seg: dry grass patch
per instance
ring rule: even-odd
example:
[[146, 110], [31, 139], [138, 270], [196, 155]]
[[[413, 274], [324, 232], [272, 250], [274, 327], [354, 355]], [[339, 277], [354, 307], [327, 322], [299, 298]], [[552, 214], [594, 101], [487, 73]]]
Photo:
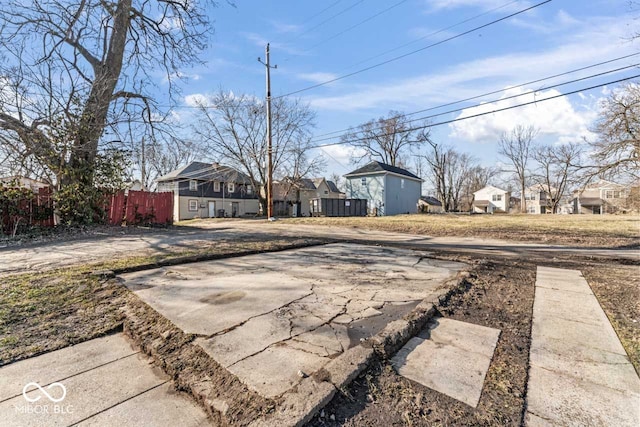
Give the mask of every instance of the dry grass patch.
[[274, 251], [320, 243], [317, 239], [291, 239], [281, 238], [271, 240], [217, 241], [202, 245], [200, 249], [192, 249], [153, 256], [139, 256], [36, 273], [17, 274], [4, 277], [0, 283], [0, 366], [97, 337], [121, 327], [124, 317], [121, 309], [130, 293], [126, 288], [90, 273], [97, 270], [128, 270], [157, 265], [168, 262], [192, 261], [196, 259], [237, 256], [252, 253]]
[[596, 267], [589, 267], [581, 269], [584, 275], [618, 335], [630, 359], [640, 376], [640, 267], [618, 265], [611, 267], [600, 265]]
[[441, 215], [402, 215], [386, 217], [311, 218], [295, 218], [282, 220], [288, 223], [347, 227], [408, 233], [432, 236], [458, 236], [541, 242], [552, 244], [617, 247], [640, 247], [640, 215], [609, 215], [601, 216], [579, 215], [465, 215], [443, 214]]

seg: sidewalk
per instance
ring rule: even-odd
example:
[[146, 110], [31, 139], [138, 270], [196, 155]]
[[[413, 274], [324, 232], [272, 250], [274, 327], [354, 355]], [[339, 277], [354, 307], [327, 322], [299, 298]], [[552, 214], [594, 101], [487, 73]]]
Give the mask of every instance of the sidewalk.
[[4, 426], [68, 426], [73, 425], [94, 426], [197, 426], [210, 425], [205, 413], [188, 398], [173, 391], [170, 379], [150, 364], [148, 359], [132, 348], [121, 333], [96, 339], [12, 364], [0, 368], [0, 423]]
[[640, 426], [640, 380], [614, 330], [585, 279], [579, 271], [542, 267], [538, 267], [534, 302], [526, 419], [526, 426], [547, 426], [552, 425], [573, 426]]

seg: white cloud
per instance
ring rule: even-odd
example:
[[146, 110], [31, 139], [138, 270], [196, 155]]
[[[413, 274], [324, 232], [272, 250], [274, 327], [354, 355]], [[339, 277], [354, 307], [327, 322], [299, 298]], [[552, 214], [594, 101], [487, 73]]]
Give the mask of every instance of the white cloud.
[[[349, 169], [351, 165], [350, 164], [352, 158], [356, 158], [364, 155], [364, 151], [362, 149], [353, 147], [346, 145], [333, 145], [319, 148], [319, 149], [328, 159], [329, 164], [335, 163], [345, 169]], [[336, 166], [335, 164], [331, 166]]]
[[307, 55], [309, 54], [305, 51], [294, 48], [285, 43], [271, 42], [259, 34], [249, 32], [241, 33], [247, 40], [255, 45], [255, 46], [264, 48], [269, 42], [272, 49], [292, 55]]
[[511, 11], [520, 10], [531, 6], [531, 3], [527, 1], [514, 1], [505, 5], [505, 0], [430, 0], [426, 2], [428, 12], [435, 12], [443, 10], [449, 10], [461, 8], [477, 8], [486, 11], [495, 9], [499, 9], [496, 11]]
[[296, 75], [299, 79], [309, 81], [313, 83], [322, 83], [334, 79], [339, 76], [333, 73], [321, 72], [315, 72], [313, 73], [300, 73]]
[[296, 33], [300, 31], [303, 27], [301, 25], [291, 24], [286, 24], [281, 22], [273, 21], [271, 23], [276, 32], [281, 33]]
[[[630, 53], [630, 44], [624, 42], [624, 35], [627, 30], [619, 19], [607, 18], [590, 22], [585, 22], [580, 31], [573, 31], [564, 44], [547, 49], [534, 52], [519, 52], [466, 62], [442, 69], [435, 73], [422, 75], [402, 80], [383, 81], [373, 84], [354, 86], [358, 89], [335, 96], [315, 97], [306, 97], [313, 107], [322, 110], [344, 111], [386, 109], [393, 105], [393, 109], [404, 110], [419, 109], [427, 106], [462, 99], [497, 89], [506, 85], [515, 85], [559, 72], [581, 67]], [[572, 76], [545, 83], [551, 84], [578, 77], [585, 76], [616, 66], [610, 64], [604, 67], [591, 69]]]
[[[559, 143], [579, 142], [592, 136], [589, 127], [596, 115], [594, 106], [586, 105], [579, 112], [565, 96], [555, 99], [469, 119], [456, 122], [449, 125], [451, 130], [450, 137], [474, 142], [496, 142], [501, 134], [510, 131], [515, 125], [534, 126], [540, 130], [540, 136], [552, 139]], [[493, 103], [485, 103], [473, 108], [464, 109], [456, 118], [463, 118], [525, 103], [533, 102], [561, 94], [555, 89], [533, 93], [527, 93], [528, 89], [519, 88], [506, 90], [501, 100]], [[511, 99], [503, 99], [508, 97], [522, 94], [524, 95]]]
[[185, 106], [194, 107], [208, 106], [212, 105], [212, 98], [210, 95], [199, 93], [191, 94], [184, 97]]

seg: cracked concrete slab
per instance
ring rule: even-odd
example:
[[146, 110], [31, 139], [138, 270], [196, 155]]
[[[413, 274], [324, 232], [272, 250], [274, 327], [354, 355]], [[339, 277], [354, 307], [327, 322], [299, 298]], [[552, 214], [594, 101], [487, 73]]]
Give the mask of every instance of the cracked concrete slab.
[[426, 258], [423, 252], [375, 246], [348, 244], [330, 244], [315, 247], [239, 257], [231, 260], [203, 262], [122, 275], [126, 285], [142, 299], [184, 331], [202, 335], [196, 341], [208, 354], [235, 375], [250, 388], [267, 397], [279, 397], [301, 381], [300, 373], [310, 375], [350, 348], [380, 331], [389, 323], [409, 313], [418, 302], [438, 293], [443, 282], [465, 268], [465, 264]]
[[485, 377], [491, 362], [500, 331], [495, 329], [445, 318], [438, 318], [416, 337], [412, 338], [390, 361], [399, 374], [432, 389], [461, 401], [475, 408], [480, 399]]
[[80, 424], [85, 425], [174, 425], [197, 426], [210, 425], [205, 412], [184, 396], [178, 394], [171, 389], [170, 379], [151, 364], [149, 360], [131, 347], [122, 334], [118, 334], [97, 339], [11, 364], [0, 368], [1, 387], [0, 404], [0, 423], [4, 426], [64, 426]]
[[535, 288], [528, 388], [526, 425], [598, 425], [635, 426], [640, 425], [640, 380], [617, 336], [587, 282], [579, 271], [542, 267], [538, 267]]

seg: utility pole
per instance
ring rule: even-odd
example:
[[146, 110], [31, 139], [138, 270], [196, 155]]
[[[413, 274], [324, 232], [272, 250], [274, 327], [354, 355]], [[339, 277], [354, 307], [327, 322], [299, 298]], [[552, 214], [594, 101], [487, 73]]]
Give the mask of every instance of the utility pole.
[[267, 124], [267, 167], [268, 171], [267, 186], [267, 218], [270, 219], [273, 217], [273, 178], [272, 147], [272, 130], [271, 121], [272, 123], [271, 110], [270, 69], [272, 68], [276, 69], [277, 65], [271, 67], [270, 62], [270, 53], [269, 44], [267, 44], [265, 50], [266, 60], [264, 63], [259, 57], [258, 59], [266, 68], [266, 102]]

